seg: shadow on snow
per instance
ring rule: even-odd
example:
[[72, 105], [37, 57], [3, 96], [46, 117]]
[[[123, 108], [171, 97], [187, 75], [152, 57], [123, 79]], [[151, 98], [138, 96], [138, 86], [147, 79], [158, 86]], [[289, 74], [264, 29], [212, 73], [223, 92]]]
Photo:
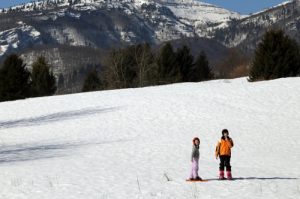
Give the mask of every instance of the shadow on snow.
[[[243, 180], [247, 181], [248, 180], [296, 180], [300, 178], [284, 177], [236, 177], [238, 178], [233, 178], [233, 181], [238, 181]], [[217, 178], [213, 178], [215, 179], [206, 179], [209, 181], [228, 181], [226, 180], [220, 180]]]
[[46, 145], [18, 145], [5, 147], [1, 147], [0, 154], [0, 164], [15, 162], [31, 161], [32, 160], [44, 159], [58, 157], [64, 156], [63, 150], [71, 148], [78, 147], [74, 144], [50, 144]]
[[76, 118], [81, 117], [103, 113], [114, 111], [120, 109], [120, 107], [113, 107], [109, 108], [94, 108], [71, 111], [61, 112], [31, 118], [26, 118], [17, 120], [7, 121], [0, 121], [0, 129], [6, 129], [18, 127], [36, 126], [54, 122], [76, 119]]
[[102, 145], [107, 144], [120, 143], [129, 142], [134, 139], [116, 139], [118, 140], [113, 140], [97, 142], [92, 143], [84, 142], [65, 143], [55, 144], [24, 144], [8, 146], [1, 147], [0, 152], [0, 165], [2, 164], [18, 162], [32, 161], [36, 160], [67, 156], [71, 154], [75, 154], [73, 150], [80, 147], [96, 145]]

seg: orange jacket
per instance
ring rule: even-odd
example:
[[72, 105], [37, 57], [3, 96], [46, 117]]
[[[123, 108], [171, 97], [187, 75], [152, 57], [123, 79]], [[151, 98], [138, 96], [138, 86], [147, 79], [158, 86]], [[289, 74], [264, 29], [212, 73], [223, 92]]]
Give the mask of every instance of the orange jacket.
[[217, 157], [223, 155], [231, 156], [231, 149], [234, 145], [234, 144], [231, 138], [227, 139], [229, 140], [222, 139], [219, 141], [216, 147], [215, 156]]

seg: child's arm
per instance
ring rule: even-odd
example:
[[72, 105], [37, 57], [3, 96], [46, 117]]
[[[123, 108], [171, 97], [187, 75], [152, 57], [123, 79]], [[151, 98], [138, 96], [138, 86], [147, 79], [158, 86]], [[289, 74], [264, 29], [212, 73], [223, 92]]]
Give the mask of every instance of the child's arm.
[[191, 161], [193, 161], [194, 156], [195, 158], [196, 149], [193, 145], [193, 147], [191, 155]]
[[220, 144], [222, 143], [218, 142], [215, 150], [215, 155], [216, 159], [217, 159], [220, 153]]
[[232, 139], [230, 138], [229, 137], [230, 144], [231, 142], [231, 147], [235, 146], [234, 145], [234, 143]]

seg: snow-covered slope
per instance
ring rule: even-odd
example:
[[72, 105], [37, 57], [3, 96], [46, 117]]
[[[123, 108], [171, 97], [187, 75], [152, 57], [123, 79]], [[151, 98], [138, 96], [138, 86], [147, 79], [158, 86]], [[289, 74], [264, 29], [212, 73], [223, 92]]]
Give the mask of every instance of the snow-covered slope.
[[[300, 192], [300, 114], [299, 110], [300, 78], [290, 78], [271, 81], [252, 83], [247, 82], [245, 78], [231, 80], [221, 80], [199, 83], [176, 84], [166, 86], [98, 92], [30, 99], [0, 104], [0, 174], [1, 198], [10, 199], [51, 199], [74, 198], [78, 199], [119, 198], [215, 198], [270, 198], [300, 198]], [[218, 161], [214, 159], [214, 149], [223, 128], [228, 128], [235, 143], [232, 153], [232, 168], [235, 181], [217, 181]], [[185, 183], [190, 167], [191, 139], [198, 135], [201, 139], [200, 173], [203, 178], [211, 180], [205, 183]]]
[[207, 22], [216, 22], [216, 23], [230, 20], [230, 18], [239, 18], [240, 16], [238, 13], [230, 11], [220, 7], [210, 4], [199, 1], [193, 0], [175, 0], [173, 1], [164, 1], [163, 5], [165, 5], [169, 7], [176, 15], [186, 19], [195, 20], [195, 21], [200, 20]]
[[8, 30], [2, 31], [0, 33], [0, 56], [4, 55], [7, 51], [11, 51], [18, 50], [25, 48], [29, 45], [37, 44], [39, 42], [39, 38], [40, 34], [34, 27], [27, 25], [19, 20], [17, 27]]
[[233, 19], [240, 19], [246, 16], [242, 16], [239, 14], [214, 5], [195, 0], [167, 0], [163, 2], [163, 5], [169, 8], [179, 19], [181, 21], [194, 27], [194, 29], [198, 36], [205, 37], [209, 37], [208, 33], [212, 31], [215, 28], [223, 28], [228, 26], [227, 22]]

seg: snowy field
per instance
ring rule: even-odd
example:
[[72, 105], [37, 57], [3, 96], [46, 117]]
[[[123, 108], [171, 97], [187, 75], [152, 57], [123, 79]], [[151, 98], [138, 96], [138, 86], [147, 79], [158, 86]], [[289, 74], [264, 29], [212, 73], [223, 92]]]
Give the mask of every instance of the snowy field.
[[[200, 198], [215, 199], [222, 198], [239, 199], [244, 198], [295, 199], [300, 198], [300, 78], [290, 78], [264, 82], [248, 83], [245, 78], [230, 80], [220, 80], [198, 83], [175, 84], [166, 86], [98, 92], [22, 100], [11, 102], [0, 103], [0, 199], [70, 199], [149, 198], [189, 199]], [[214, 150], [223, 128], [228, 128], [235, 143], [232, 153], [232, 168], [234, 181], [218, 181], [218, 162], [214, 157]], [[209, 180], [208, 182], [192, 183], [184, 182], [190, 171], [191, 140], [195, 136], [199, 136], [201, 140], [200, 176]]]

